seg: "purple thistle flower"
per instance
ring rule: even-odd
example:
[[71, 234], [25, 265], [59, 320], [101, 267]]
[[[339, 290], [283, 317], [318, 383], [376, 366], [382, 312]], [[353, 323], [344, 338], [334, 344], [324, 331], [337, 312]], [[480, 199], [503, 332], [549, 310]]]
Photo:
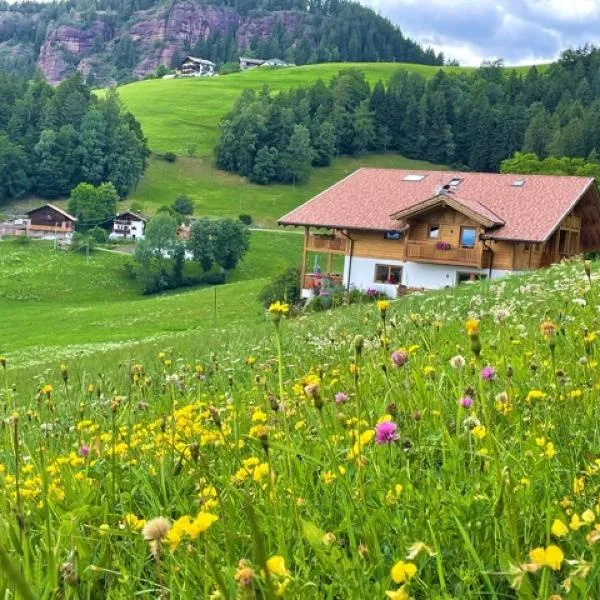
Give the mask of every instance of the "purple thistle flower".
[[490, 381], [494, 380], [496, 376], [496, 372], [494, 368], [492, 366], [488, 365], [482, 369], [481, 372], [481, 378], [486, 381]]
[[403, 351], [399, 350], [393, 352], [391, 356], [392, 365], [395, 367], [402, 367], [407, 363], [408, 359], [408, 354]]
[[81, 457], [86, 458], [89, 456], [90, 449], [88, 445], [84, 444], [79, 448], [78, 452]]
[[375, 433], [376, 443], [380, 445], [389, 444], [398, 440], [399, 436], [397, 432], [397, 425], [393, 422], [389, 421], [385, 421], [378, 424], [375, 428]]
[[460, 403], [462, 407], [467, 409], [472, 407], [472, 406], [474, 402], [472, 397], [468, 395], [466, 395], [460, 399]]
[[340, 391], [336, 393], [334, 397], [336, 405], [337, 404], [343, 404], [347, 402], [348, 398], [347, 394], [341, 391]]

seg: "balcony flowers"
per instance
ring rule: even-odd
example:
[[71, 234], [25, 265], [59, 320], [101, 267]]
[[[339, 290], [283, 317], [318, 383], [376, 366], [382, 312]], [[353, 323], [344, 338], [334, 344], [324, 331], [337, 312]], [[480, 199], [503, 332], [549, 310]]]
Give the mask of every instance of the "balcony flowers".
[[451, 250], [452, 247], [450, 243], [441, 241], [437, 241], [435, 245], [435, 249], [437, 250], [444, 251]]

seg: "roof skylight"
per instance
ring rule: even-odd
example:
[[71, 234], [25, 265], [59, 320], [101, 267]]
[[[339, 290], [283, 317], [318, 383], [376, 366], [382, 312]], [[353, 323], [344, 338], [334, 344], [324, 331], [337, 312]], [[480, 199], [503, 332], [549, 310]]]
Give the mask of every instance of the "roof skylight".
[[525, 180], [521, 179], [517, 179], [512, 182], [512, 186], [515, 187], [521, 187], [525, 184]]
[[425, 178], [425, 175], [421, 174], [408, 174], [403, 177], [404, 182], [405, 181], [412, 181], [416, 182], [421, 181]]

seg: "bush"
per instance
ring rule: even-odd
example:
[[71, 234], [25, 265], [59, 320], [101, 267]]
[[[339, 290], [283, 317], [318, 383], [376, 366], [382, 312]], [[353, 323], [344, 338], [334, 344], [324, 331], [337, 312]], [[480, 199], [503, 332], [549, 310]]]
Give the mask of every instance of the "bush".
[[240, 215], [239, 216], [239, 220], [246, 225], [249, 226], [252, 224], [253, 220], [251, 215], [247, 214], [242, 214]]
[[171, 152], [166, 152], [168, 153], [164, 153], [161, 157], [164, 161], [168, 162], [173, 163], [177, 160], [177, 156], [175, 153]]
[[172, 210], [182, 216], [189, 216], [193, 214], [194, 210], [194, 202], [192, 198], [188, 195], [183, 194], [176, 197], [171, 206]]
[[97, 243], [102, 244], [107, 241], [107, 234], [106, 230], [98, 226], [91, 228], [88, 233], [91, 238]]
[[283, 300], [292, 305], [301, 304], [300, 268], [292, 267], [273, 279], [259, 294], [259, 298], [263, 305], [267, 308], [274, 302]]
[[233, 62], [228, 62], [221, 65], [219, 69], [219, 75], [225, 75], [238, 72], [240, 71], [239, 62], [231, 61]]
[[208, 285], [221, 285], [226, 283], [227, 273], [224, 271], [220, 271], [216, 272], [209, 272], [204, 274], [201, 278], [201, 283]]

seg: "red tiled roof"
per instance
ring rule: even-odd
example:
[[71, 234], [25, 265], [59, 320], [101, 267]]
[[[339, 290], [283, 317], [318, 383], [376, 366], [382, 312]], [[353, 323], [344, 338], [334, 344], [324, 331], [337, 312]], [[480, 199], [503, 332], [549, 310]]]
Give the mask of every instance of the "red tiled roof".
[[[437, 196], [452, 179], [461, 179], [459, 185], [452, 189], [451, 196], [457, 202], [497, 224], [505, 223], [487, 233], [490, 238], [529, 241], [545, 241], [566, 215], [593, 184], [595, 179], [589, 177], [473, 173], [363, 168], [355, 172], [280, 219], [279, 223], [285, 225], [306, 225], [339, 229], [397, 230], [403, 228], [403, 224], [391, 216]], [[406, 175], [425, 175], [421, 181], [405, 181]], [[517, 180], [525, 181], [520, 187], [512, 184]]]

